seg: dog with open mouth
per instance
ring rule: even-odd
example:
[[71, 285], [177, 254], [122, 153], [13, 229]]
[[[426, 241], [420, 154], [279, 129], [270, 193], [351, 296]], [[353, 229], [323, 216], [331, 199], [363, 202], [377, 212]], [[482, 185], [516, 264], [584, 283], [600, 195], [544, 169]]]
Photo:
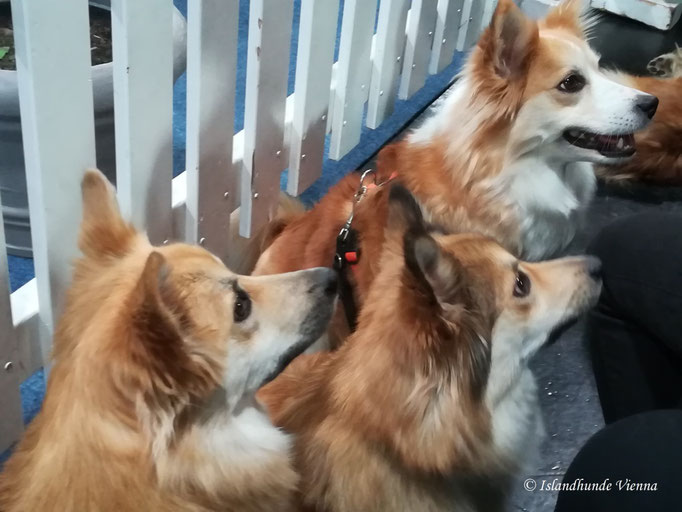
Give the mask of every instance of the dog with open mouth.
[[274, 427], [254, 397], [259, 387], [276, 376], [295, 357], [306, 349], [326, 328], [334, 306], [337, 280], [331, 270], [320, 268], [282, 275], [255, 277], [235, 275], [220, 260], [201, 247], [178, 243], [155, 247], [120, 216], [113, 189], [99, 171], [88, 171], [83, 180], [83, 215], [79, 243], [83, 257], [77, 262], [65, 309], [55, 334], [53, 359], [44, 404], [0, 475], [0, 509], [4, 512], [47, 511], [203, 511], [276, 512], [293, 510], [291, 501], [299, 479], [290, 461], [290, 437]]
[[[427, 220], [452, 232], [478, 232], [494, 239], [514, 255], [530, 260], [539, 260], [561, 252], [573, 238], [596, 188], [594, 165], [622, 163], [634, 154], [633, 133], [646, 127], [657, 110], [657, 97], [627, 86], [609, 72], [600, 68], [598, 55], [589, 47], [586, 36], [590, 22], [581, 16], [581, 1], [569, 0], [552, 9], [543, 21], [528, 19], [511, 0], [499, 0], [491, 22], [472, 51], [457, 82], [435, 107], [435, 114], [403, 140], [385, 147], [379, 154], [375, 176], [379, 184], [391, 179], [402, 184], [415, 196]], [[358, 172], [341, 179], [310, 211], [275, 221], [253, 273], [262, 275], [333, 264], [337, 236], [353, 210], [353, 227], [357, 232], [360, 257], [349, 275], [358, 309], [362, 308], [370, 285], [377, 271], [388, 212], [386, 187], [369, 188], [360, 203], [354, 205], [356, 192], [361, 189]], [[338, 315], [329, 341], [318, 346], [334, 346], [345, 337], [343, 315]]]
[[337, 351], [299, 356], [282, 374], [258, 392], [276, 424], [295, 435], [295, 463], [301, 475], [300, 500], [304, 510], [326, 512], [393, 512], [502, 511], [513, 477], [530, 462], [543, 434], [536, 384], [527, 364], [553, 331], [593, 306], [601, 290], [600, 261], [592, 257], [575, 257], [537, 263], [522, 262], [491, 239], [479, 234], [446, 234], [427, 224], [416, 201], [403, 187], [395, 186], [390, 191], [388, 225], [377, 277], [372, 284], [356, 330]]

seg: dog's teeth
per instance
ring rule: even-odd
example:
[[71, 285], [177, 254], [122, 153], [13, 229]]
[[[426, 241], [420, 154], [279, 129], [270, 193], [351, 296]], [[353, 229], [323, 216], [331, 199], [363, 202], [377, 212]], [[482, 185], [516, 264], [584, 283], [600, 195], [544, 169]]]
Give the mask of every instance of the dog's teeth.
[[571, 137], [579, 138], [583, 136], [582, 135], [580, 131], [576, 130], [571, 130], [570, 129], [569, 134]]
[[621, 137], [619, 137], [617, 145], [618, 150], [619, 149], [623, 149], [624, 147], [624, 139]]

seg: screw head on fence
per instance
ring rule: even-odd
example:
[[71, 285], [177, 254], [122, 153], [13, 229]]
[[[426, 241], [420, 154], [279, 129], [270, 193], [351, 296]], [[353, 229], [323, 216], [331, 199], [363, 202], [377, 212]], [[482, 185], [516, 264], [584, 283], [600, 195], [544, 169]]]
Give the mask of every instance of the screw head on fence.
[[4, 366], [4, 370], [8, 372], [12, 372], [14, 367], [14, 365], [12, 361], [7, 361]]
[[259, 195], [257, 192], [253, 194], [253, 198], [256, 199], [260, 196]]
[[229, 192], [224, 192], [223, 197], [227, 199], [229, 196]]
[[203, 246], [204, 244], [205, 246], [205, 241], [206, 241], [205, 237], [201, 237], [199, 240], [199, 244]]

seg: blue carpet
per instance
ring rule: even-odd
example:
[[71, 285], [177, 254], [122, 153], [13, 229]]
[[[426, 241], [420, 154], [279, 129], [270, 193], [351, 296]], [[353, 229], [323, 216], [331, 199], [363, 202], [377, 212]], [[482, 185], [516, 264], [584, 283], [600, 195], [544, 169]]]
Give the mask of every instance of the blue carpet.
[[[396, 102], [394, 113], [375, 130], [363, 126], [361, 143], [338, 162], [325, 157], [322, 176], [300, 197], [308, 206], [317, 200], [344, 175], [362, 165], [395, 135], [404, 129], [409, 122], [443, 92], [459, 69], [462, 61], [462, 54], [456, 54], [452, 63], [440, 74], [428, 77], [425, 86], [408, 100]], [[239, 9], [238, 66], [236, 72], [236, 92], [234, 130], [238, 133], [243, 127], [246, 72], [246, 48], [248, 37], [248, 20], [249, 0], [241, 0]], [[173, 173], [175, 177], [185, 170], [185, 155], [186, 77], [183, 73], [174, 86], [173, 147]], [[41, 370], [25, 381], [21, 387], [25, 423], [29, 423], [38, 411], [42, 402], [44, 386], [44, 374]], [[33, 259], [9, 256], [10, 283], [12, 292], [34, 277]], [[293, 93], [300, 7], [300, 0], [295, 0], [288, 87], [289, 94]], [[177, 8], [187, 16], [187, 0], [174, 0]], [[286, 186], [286, 170], [282, 176], [282, 187]], [[327, 137], [325, 155], [328, 154], [329, 137]], [[343, 9], [343, 0], [340, 4], [339, 20]], [[0, 454], [1, 465], [7, 454]], [[337, 32], [337, 53], [340, 26]]]

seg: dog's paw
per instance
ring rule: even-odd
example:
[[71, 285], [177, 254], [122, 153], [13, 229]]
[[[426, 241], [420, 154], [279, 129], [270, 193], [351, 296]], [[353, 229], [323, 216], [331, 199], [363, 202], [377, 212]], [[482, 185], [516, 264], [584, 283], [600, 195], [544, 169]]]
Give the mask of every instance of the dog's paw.
[[677, 47], [675, 51], [659, 56], [653, 59], [648, 63], [647, 68], [648, 72], [653, 76], [665, 78], [682, 76], [682, 48]]

